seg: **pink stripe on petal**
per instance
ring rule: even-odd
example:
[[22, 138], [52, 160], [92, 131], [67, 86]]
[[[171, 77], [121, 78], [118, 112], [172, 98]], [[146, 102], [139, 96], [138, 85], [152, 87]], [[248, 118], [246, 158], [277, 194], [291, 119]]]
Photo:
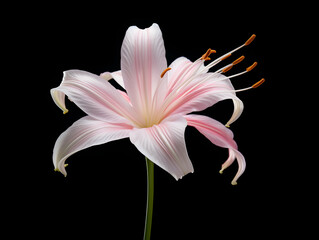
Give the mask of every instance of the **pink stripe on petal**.
[[205, 116], [192, 114], [185, 117], [189, 126], [193, 126], [206, 137], [214, 144], [221, 147], [228, 148], [229, 150], [229, 157], [226, 161], [222, 166], [221, 172], [233, 163], [233, 162], [236, 157], [238, 164], [238, 170], [236, 175], [232, 182], [233, 185], [237, 184], [237, 179], [241, 176], [245, 169], [246, 164], [243, 156], [237, 149], [237, 145], [233, 138], [233, 133], [227, 128], [224, 125], [213, 119]]
[[130, 141], [136, 146], [139, 151], [153, 162], [168, 172], [177, 180], [181, 178], [188, 173], [193, 172], [193, 167], [187, 153], [184, 135], [185, 128], [187, 124], [185, 118], [181, 116], [173, 116], [156, 125], [149, 128], [135, 128], [130, 134]]
[[171, 71], [168, 74], [168, 79], [169, 85], [168, 89], [168, 94], [174, 90], [181, 88], [187, 81], [199, 74], [204, 72], [203, 69], [204, 66], [203, 61], [197, 60], [199, 61], [192, 62], [186, 58], [185, 57], [182, 57], [178, 58], [170, 64]]
[[63, 80], [60, 86], [51, 90], [52, 96], [57, 105], [61, 108], [65, 107], [64, 98], [64, 93], [79, 107], [90, 116], [91, 116], [102, 121], [111, 122], [122, 122], [126, 120], [129, 123], [136, 124], [131, 106], [125, 98], [106, 80], [98, 76], [88, 72], [77, 70], [72, 70], [64, 72]]
[[64, 164], [67, 158], [73, 154], [81, 150], [85, 149], [89, 147], [106, 143], [112, 141], [128, 137], [132, 127], [125, 123], [121, 123], [113, 124], [100, 121], [88, 116], [86, 116], [77, 121], [70, 127], [64, 132], [60, 135], [55, 144], [53, 152], [53, 162], [56, 169], [57, 169], [66, 176]]
[[234, 103], [234, 110], [233, 114], [231, 118], [226, 125], [228, 125], [235, 121], [241, 114], [243, 110], [243, 103], [233, 92], [234, 88], [229, 80], [218, 81], [219, 78], [223, 78], [226, 76], [216, 73], [207, 73], [198, 75], [187, 85], [177, 91], [175, 89], [167, 98], [164, 107], [166, 107], [164, 117], [174, 114], [187, 114], [194, 111], [201, 111], [211, 106], [220, 101], [227, 99], [232, 99]]
[[155, 112], [159, 104], [165, 96], [166, 90], [165, 82], [167, 77], [161, 78], [161, 74], [167, 67], [164, 44], [161, 31], [157, 24], [153, 24], [150, 28], [144, 29], [140, 29], [135, 26], [129, 28], [126, 33], [122, 46], [121, 53], [121, 69], [124, 85], [130, 100], [131, 100], [133, 108], [137, 111], [140, 116], [150, 116]]
[[125, 88], [123, 80], [121, 71], [119, 70], [120, 71], [110, 72], [105, 72], [101, 74], [100, 73], [100, 77], [101, 77], [107, 80], [107, 81], [113, 78], [124, 90]]

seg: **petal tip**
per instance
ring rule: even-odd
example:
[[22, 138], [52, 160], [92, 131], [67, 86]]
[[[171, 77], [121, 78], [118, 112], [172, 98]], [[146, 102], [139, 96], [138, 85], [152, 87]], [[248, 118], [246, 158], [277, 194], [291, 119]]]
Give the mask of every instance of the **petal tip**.
[[111, 76], [110, 72], [103, 72], [105, 73], [101, 73], [100, 76], [102, 78], [105, 80], [110, 81], [108, 80], [112, 79], [112, 74]]
[[67, 175], [66, 171], [62, 171], [64, 172], [60, 171], [60, 169], [56, 168], [54, 170], [55, 172], [59, 172], [63, 174], [65, 178]]
[[62, 166], [60, 170], [57, 166], [54, 170], [55, 172], [59, 172], [63, 174], [65, 178], [67, 175], [67, 174], [65, 170], [65, 167], [69, 166], [67, 165], [69, 164], [64, 164], [63, 168]]
[[233, 181], [230, 183], [234, 186], [238, 185], [237, 184], [237, 181]]

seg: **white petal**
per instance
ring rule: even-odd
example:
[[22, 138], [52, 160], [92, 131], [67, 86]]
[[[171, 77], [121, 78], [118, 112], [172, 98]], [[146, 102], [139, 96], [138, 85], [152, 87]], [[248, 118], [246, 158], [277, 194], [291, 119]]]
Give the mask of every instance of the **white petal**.
[[238, 97], [232, 99], [233, 101], [234, 108], [233, 113], [230, 119], [226, 124], [227, 128], [228, 127], [239, 118], [243, 111], [244, 107], [243, 103]]
[[63, 80], [60, 86], [51, 90], [51, 94], [56, 104], [62, 109], [66, 111], [64, 100], [64, 93], [79, 107], [90, 116], [91, 116], [102, 121], [115, 122], [119, 121], [121, 122], [125, 119], [129, 119], [132, 123], [134, 118], [132, 113], [132, 109], [130, 105], [117, 90], [109, 82], [98, 76], [88, 72], [77, 70], [72, 70], [64, 72]]
[[113, 78], [121, 87], [125, 89], [125, 88], [123, 80], [121, 71], [119, 70], [120, 71], [111, 72], [113, 73], [109, 72], [105, 72], [99, 75], [103, 78], [108, 81], [109, 80]]
[[[232, 99], [234, 103], [234, 111], [232, 116], [230, 120], [227, 124], [229, 124], [233, 122], [239, 117], [243, 110], [243, 104], [241, 100], [235, 95], [233, 87], [230, 80], [226, 79], [219, 81], [220, 78], [225, 78], [225, 76], [221, 74], [215, 73], [207, 73], [198, 75], [187, 85], [182, 88], [176, 93], [172, 92], [170, 97], [166, 98], [170, 100], [166, 107], [164, 116], [167, 116], [171, 114], [186, 114], [190, 113], [194, 111], [201, 111], [215, 104], [220, 101], [228, 99]], [[174, 80], [170, 80], [171, 83]]]
[[[166, 87], [162, 84], [166, 82], [165, 79], [161, 79], [161, 74], [167, 67], [164, 44], [161, 31], [157, 24], [153, 24], [150, 28], [144, 29], [140, 29], [135, 26], [130, 27], [127, 31], [121, 49], [121, 69], [125, 88], [135, 110], [141, 114], [146, 113], [151, 116], [150, 110], [154, 109], [154, 97], [157, 105], [160, 101], [159, 96], [165, 97]], [[162, 85], [160, 89], [158, 85]]]
[[158, 125], [155, 125], [149, 128], [134, 129], [130, 134], [130, 141], [136, 146], [139, 151], [153, 162], [168, 172], [177, 180], [181, 178], [188, 173], [193, 172], [193, 167], [187, 153], [184, 136], [184, 133], [187, 123], [184, 117], [179, 116], [175, 116], [166, 119]]
[[233, 185], [236, 185], [238, 178], [243, 174], [246, 165], [244, 156], [237, 150], [237, 145], [233, 138], [233, 133], [227, 128], [224, 125], [213, 119], [205, 116], [192, 114], [185, 117], [187, 119], [188, 125], [194, 127], [206, 137], [214, 144], [221, 147], [228, 148], [229, 150], [229, 157], [226, 161], [222, 166], [221, 172], [233, 163], [234, 160], [237, 159], [238, 165], [238, 169], [237, 173], [232, 182]]
[[77, 121], [70, 127], [64, 132], [60, 135], [55, 144], [53, 152], [53, 161], [55, 168], [66, 176], [66, 172], [64, 167], [66, 159], [73, 154], [81, 150], [85, 149], [89, 147], [106, 143], [112, 141], [128, 137], [132, 127], [124, 123], [113, 124], [100, 121], [92, 118], [88, 116], [86, 116]]

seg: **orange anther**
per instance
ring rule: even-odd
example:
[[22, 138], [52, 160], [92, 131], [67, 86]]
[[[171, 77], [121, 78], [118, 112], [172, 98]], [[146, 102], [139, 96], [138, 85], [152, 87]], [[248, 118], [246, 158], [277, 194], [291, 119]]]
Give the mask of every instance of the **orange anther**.
[[233, 66], [234, 65], [231, 65], [222, 70], [223, 73], [225, 73], [230, 70]]
[[231, 53], [228, 54], [221, 59], [222, 62], [224, 60], [231, 56]]
[[263, 77], [262, 79], [253, 85], [252, 84], [252, 88], [256, 88], [263, 84], [265, 81], [265, 80]]
[[200, 59], [206, 61], [206, 60], [210, 60], [209, 56], [213, 53], [216, 53], [216, 51], [209, 48], [206, 52], [205, 55], [204, 53]]
[[165, 69], [161, 74], [160, 77], [163, 78], [166, 72], [172, 69], [170, 68]]
[[239, 63], [244, 60], [244, 58], [246, 57], [242, 56], [241, 57], [234, 61], [232, 64], [235, 65]]
[[254, 34], [252, 35], [251, 36], [247, 41], [246, 41], [244, 45], [247, 46], [248, 45], [255, 39], [256, 35]]
[[246, 68], [247, 73], [248, 72], [252, 70], [252, 69], [256, 67], [257, 63], [258, 62], [254, 62], [251, 66]]

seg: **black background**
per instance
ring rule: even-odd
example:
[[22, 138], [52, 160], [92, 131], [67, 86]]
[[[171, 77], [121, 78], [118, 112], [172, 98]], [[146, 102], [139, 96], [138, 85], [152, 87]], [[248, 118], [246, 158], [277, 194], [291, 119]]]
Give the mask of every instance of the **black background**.
[[[136, 25], [141, 28], [149, 27], [153, 22], [158, 23], [163, 34], [168, 64], [181, 55], [194, 61], [209, 48], [216, 49], [216, 58], [240, 45], [254, 33], [258, 36], [250, 46], [241, 50], [224, 63], [228, 63], [243, 55], [247, 56], [243, 63], [233, 68], [229, 74], [241, 71], [257, 60], [258, 66], [253, 71], [233, 80], [235, 88], [248, 87], [263, 77], [267, 80], [260, 88], [237, 94], [245, 103], [245, 109], [241, 117], [231, 127], [240, 150], [246, 158], [247, 168], [235, 187], [230, 184], [237, 170], [236, 162], [220, 176], [218, 172], [222, 163], [227, 159], [227, 150], [215, 146], [193, 128], [187, 127], [185, 136], [188, 152], [196, 171], [177, 181], [162, 169], [155, 167], [155, 194], [152, 239], [213, 239], [237, 236], [260, 238], [310, 232], [302, 223], [308, 222], [315, 210], [312, 206], [315, 189], [311, 187], [305, 171], [312, 164], [313, 158], [307, 160], [309, 151], [303, 150], [301, 143], [306, 140], [298, 134], [311, 131], [302, 128], [299, 121], [308, 111], [307, 106], [299, 107], [296, 102], [300, 96], [293, 98], [288, 96], [296, 91], [291, 86], [300, 87], [295, 65], [298, 60], [296, 47], [298, 42], [302, 52], [306, 47], [299, 42], [309, 30], [298, 27], [294, 12], [261, 2], [250, 4], [192, 3], [175, 6], [161, 2], [142, 4], [97, 4], [83, 3], [58, 5], [48, 3], [41, 5], [11, 6], [11, 18], [20, 20], [6, 27], [6, 38], [10, 57], [5, 58], [11, 68], [12, 89], [17, 89], [10, 95], [11, 107], [4, 105], [9, 121], [6, 125], [14, 124], [16, 131], [10, 131], [5, 150], [10, 152], [9, 157], [3, 157], [4, 179], [3, 183], [4, 209], [8, 208], [4, 216], [5, 228], [11, 235], [38, 236], [42, 238], [82, 237], [88, 239], [142, 239], [143, 235], [146, 195], [146, 175], [144, 158], [128, 139], [120, 140], [81, 151], [69, 158], [66, 178], [61, 174], [53, 171], [52, 152], [55, 141], [64, 130], [85, 114], [73, 104], [67, 101], [69, 113], [65, 115], [53, 103], [49, 91], [60, 84], [63, 70], [79, 69], [99, 74], [105, 71], [115, 71], [120, 69], [120, 49], [125, 32], [129, 26]], [[201, 113], [226, 123], [233, 110], [231, 101], [223, 101]]]

